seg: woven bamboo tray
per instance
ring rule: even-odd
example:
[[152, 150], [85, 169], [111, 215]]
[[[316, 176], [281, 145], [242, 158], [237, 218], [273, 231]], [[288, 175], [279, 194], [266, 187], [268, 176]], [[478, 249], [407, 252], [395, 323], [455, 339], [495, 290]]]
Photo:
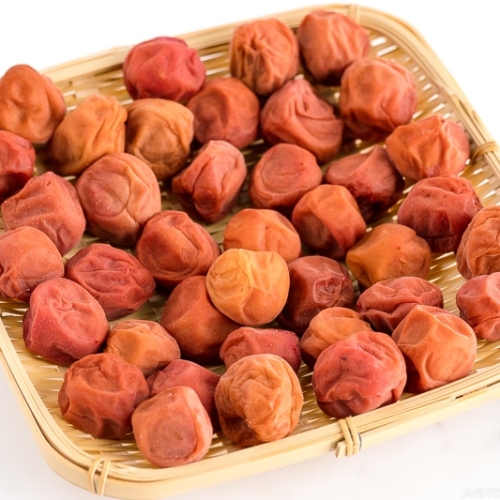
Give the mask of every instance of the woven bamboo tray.
[[[0, 335], [0, 358], [46, 462], [60, 475], [76, 485], [97, 494], [126, 499], [150, 499], [164, 497], [301, 461], [333, 451], [338, 456], [348, 456], [368, 447], [500, 397], [500, 342], [479, 342], [476, 360], [472, 374], [462, 380], [417, 396], [406, 394], [395, 404], [355, 417], [338, 420], [326, 417], [317, 407], [310, 382], [310, 373], [304, 365], [299, 374], [304, 392], [305, 402], [300, 423], [292, 435], [279, 441], [241, 450], [234, 446], [222, 435], [215, 435], [208, 455], [199, 462], [169, 469], [158, 469], [150, 465], [139, 452], [133, 440], [111, 441], [91, 438], [70, 426], [61, 418], [57, 403], [57, 395], [65, 369], [32, 356], [25, 348], [22, 338], [22, 317], [27, 305], [3, 299], [0, 303], [1, 312]], [[413, 73], [419, 90], [419, 107], [414, 119], [440, 112], [462, 124], [470, 139], [473, 154], [465, 175], [474, 185], [484, 205], [500, 204], [500, 157], [497, 146], [453, 79], [421, 36], [401, 20], [375, 10], [352, 5], [322, 5], [317, 8], [334, 10], [352, 17], [369, 31], [372, 43], [372, 54], [397, 61]], [[63, 90], [69, 111], [92, 93], [99, 92], [116, 97], [126, 105], [130, 100], [123, 84], [121, 64], [130, 47], [125, 47], [56, 67], [45, 72]], [[235, 24], [183, 36], [188, 44], [197, 48], [205, 63], [209, 77], [228, 74], [228, 43]], [[457, 272], [453, 254], [435, 256], [429, 279], [439, 284], [443, 291], [446, 309], [456, 313], [455, 292], [464, 280]], [[165, 297], [157, 295], [133, 317], [156, 319], [160, 316]], [[294, 29], [304, 16], [313, 9], [309, 8], [276, 15]], [[244, 152], [250, 169], [263, 152], [264, 144], [257, 142]], [[345, 146], [343, 154], [361, 151], [370, 146], [359, 141]], [[208, 228], [218, 240], [225, 221]], [[397, 210], [396, 206], [378, 222], [393, 220]], [[85, 245], [94, 240], [86, 236], [81, 244]], [[179, 208], [173, 200], [167, 207]], [[244, 196], [240, 207], [246, 204]]]

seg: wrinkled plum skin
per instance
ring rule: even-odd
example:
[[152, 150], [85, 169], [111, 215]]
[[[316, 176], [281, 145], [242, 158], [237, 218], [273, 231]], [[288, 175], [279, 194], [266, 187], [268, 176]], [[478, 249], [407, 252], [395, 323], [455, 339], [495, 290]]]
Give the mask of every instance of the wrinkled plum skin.
[[303, 395], [299, 380], [289, 363], [279, 356], [272, 354], [253, 354], [240, 359], [230, 366], [222, 376], [216, 388], [215, 399], [222, 429], [228, 438], [241, 447], [246, 447], [265, 442], [271, 442], [289, 435], [297, 425], [300, 417], [303, 401]]
[[159, 185], [153, 172], [145, 162], [128, 153], [114, 153], [102, 157], [85, 170], [77, 180], [76, 187], [87, 221], [87, 228], [89, 232], [112, 244], [129, 247], [136, 244], [143, 228], [150, 219], [161, 211], [161, 194]]
[[413, 307], [420, 304], [443, 308], [444, 304], [443, 293], [439, 286], [423, 278], [411, 276], [403, 276], [379, 281], [363, 291], [356, 302], [356, 309], [363, 319], [371, 324], [374, 330], [391, 334], [397, 326]]
[[132, 414], [132, 426], [138, 448], [151, 463], [159, 467], [175, 467], [200, 460], [207, 452], [212, 442], [213, 430], [209, 417], [197, 394], [191, 387], [185, 386], [168, 388], [140, 404]]
[[23, 338], [26, 346], [31, 352], [60, 365], [70, 365], [75, 361], [87, 356], [98, 352], [102, 347], [109, 332], [109, 324], [102, 308], [95, 298], [79, 284], [66, 278], [53, 278], [38, 285], [30, 296], [29, 307], [24, 316], [23, 325]]
[[354, 286], [349, 275], [347, 268], [335, 260], [327, 257], [314, 255], [299, 258], [289, 263], [290, 283], [290, 291], [285, 305], [278, 319], [282, 325], [300, 335], [304, 332], [313, 317], [323, 309], [334, 306], [345, 307], [353, 307], [355, 302]]
[[[340, 185], [322, 184], [308, 192], [300, 199], [293, 209], [291, 219], [304, 244], [316, 253], [335, 259], [343, 259], [349, 250], [366, 232], [367, 227], [355, 198], [346, 187]], [[337, 216], [341, 213], [342, 217]]]
[[332, 417], [339, 418], [362, 414], [377, 408], [396, 402], [403, 392], [407, 379], [405, 360], [401, 352], [394, 341], [384, 333], [369, 331], [360, 331], [334, 343], [328, 347], [318, 356], [313, 373], [312, 382], [318, 404], [323, 412]]
[[355, 332], [369, 330], [371, 329], [370, 324], [363, 319], [361, 315], [351, 308], [346, 307], [333, 306], [324, 309], [318, 312], [311, 320], [307, 328], [300, 339], [300, 346], [301, 356], [304, 362], [312, 369], [313, 369], [319, 354], [327, 347], [335, 342], [344, 338]]
[[235, 29], [230, 42], [229, 61], [231, 75], [241, 80], [255, 93], [260, 96], [268, 96], [278, 89], [286, 82], [295, 76], [299, 68], [300, 61], [298, 44], [294, 33], [286, 24], [277, 19], [262, 19], [242, 24]]
[[131, 432], [132, 428], [131, 420], [133, 412], [138, 405], [149, 398], [149, 389], [145, 378], [138, 368], [126, 362], [119, 356], [107, 353], [97, 353], [88, 356], [72, 364], [65, 373], [64, 380], [58, 396], [58, 403], [64, 419], [80, 430], [98, 438], [121, 439]]
[[191, 144], [194, 136], [193, 115], [189, 109], [177, 102], [158, 98], [145, 98], [133, 102], [127, 107], [126, 136], [125, 151], [136, 156], [146, 162], [150, 167], [159, 181], [168, 180], [186, 166], [191, 152]]
[[187, 100], [201, 89], [205, 81], [205, 67], [196, 50], [188, 46], [183, 39], [172, 37], [160, 36], [134, 45], [127, 55], [123, 64], [124, 82], [128, 92], [133, 99], [150, 98], [161, 98], [179, 102]]
[[278, 143], [265, 151], [250, 173], [249, 195], [253, 204], [256, 208], [274, 209], [290, 216], [292, 209], [304, 194], [318, 186], [322, 181], [323, 174], [313, 154], [298, 145], [285, 143]]
[[463, 171], [470, 154], [470, 147], [468, 138], [463, 128], [457, 123], [439, 114], [398, 126], [386, 139], [386, 149], [388, 154], [397, 170], [406, 178], [416, 181], [431, 177], [447, 175], [458, 175]]
[[310, 83], [304, 79], [295, 79], [286, 83], [272, 94], [263, 106], [260, 120], [262, 135], [270, 145], [274, 145], [282, 142], [295, 144], [311, 152], [320, 164], [332, 158], [339, 152], [342, 142], [344, 126], [343, 121], [336, 116], [334, 109], [331, 105], [317, 95]]
[[105, 312], [108, 320], [112, 321], [137, 311], [154, 293], [156, 286], [153, 276], [138, 260], [134, 255], [124, 250], [105, 243], [93, 243], [81, 249], [66, 262], [65, 269], [65, 277], [80, 284], [86, 289], [98, 300]]
[[137, 257], [143, 266], [151, 272], [158, 285], [167, 289], [171, 289], [185, 279], [192, 276], [205, 275], [221, 251], [215, 240], [205, 228], [191, 219], [187, 213], [176, 210], [164, 210], [150, 218], [145, 225], [135, 248]]
[[275, 354], [282, 357], [288, 362], [295, 372], [298, 372], [301, 362], [299, 339], [295, 333], [290, 331], [276, 328], [259, 328], [242, 326], [230, 333], [221, 346], [220, 353], [221, 358], [227, 368], [242, 357], [252, 354], [267, 353]]
[[393, 61], [377, 57], [365, 57], [352, 62], [344, 72], [341, 81], [339, 106], [340, 114], [348, 130], [353, 137], [372, 142], [383, 140], [393, 132], [398, 126], [408, 123], [417, 109], [418, 103], [417, 88], [412, 73], [404, 67]]
[[211, 420], [214, 431], [220, 430], [220, 425], [217, 410], [215, 403], [215, 389], [221, 376], [209, 369], [195, 362], [181, 358], [172, 361], [164, 368], [155, 372], [148, 377], [147, 380], [152, 396], [168, 388], [179, 386], [188, 386], [195, 390], [206, 410]]
[[500, 339], [500, 323], [498, 319], [500, 315], [500, 289], [499, 284], [500, 272], [494, 272], [488, 275], [480, 275], [472, 278], [460, 286], [456, 294], [456, 302], [461, 318], [465, 320], [474, 330], [477, 337], [489, 341], [495, 341]]
[[92, 94], [83, 101], [59, 124], [47, 145], [47, 153], [50, 160], [50, 169], [60, 175], [79, 175], [100, 158], [105, 155], [124, 152], [127, 112], [125, 108], [116, 98], [99, 94]]
[[50, 140], [55, 130], [64, 118], [66, 114], [66, 106], [62, 92], [49, 78], [28, 65], [19, 64], [9, 68], [0, 79], [0, 129], [9, 131], [20, 136], [34, 144], [44, 144]]
[[258, 98], [245, 84], [235, 77], [219, 77], [206, 82], [203, 88], [188, 101], [187, 108], [194, 114], [194, 136], [202, 145], [212, 140], [225, 140], [241, 150], [257, 139], [259, 132], [260, 110], [260, 102]]
[[44, 232], [54, 243], [63, 256], [78, 245], [83, 235], [86, 227], [86, 219], [75, 187], [66, 179], [50, 171], [47, 171], [30, 179], [23, 188], [4, 202], [1, 206], [2, 218], [7, 229], [12, 229], [22, 226], [32, 226]]
[[180, 358], [181, 354], [177, 341], [156, 321], [137, 319], [125, 319], [114, 324], [108, 334], [104, 351], [117, 354], [126, 361], [138, 367], [146, 377], [167, 366], [172, 361]]
[[247, 174], [247, 168], [243, 154], [229, 142], [222, 140], [211, 140], [203, 146], [189, 165], [172, 179], [172, 190], [178, 197], [184, 210], [194, 218], [209, 222], [217, 222], [227, 215], [236, 204]]
[[362, 289], [366, 289], [378, 281], [405, 276], [414, 276], [427, 279], [432, 260], [432, 254], [429, 244], [422, 238], [417, 235], [414, 230], [406, 226], [396, 223], [387, 222], [376, 226], [359, 240], [347, 253], [345, 262], [359, 283]]
[[402, 194], [405, 183], [403, 178], [393, 165], [386, 152], [384, 147], [376, 145], [370, 152], [353, 154], [331, 162], [327, 167], [325, 174], [325, 183], [343, 185], [354, 197], [365, 221], [373, 221], [386, 210], [394, 205]]
[[250, 326], [257, 326], [269, 323], [275, 319], [281, 311], [286, 301], [290, 283], [288, 268], [285, 259], [275, 251], [258, 251], [234, 248], [225, 251], [216, 260], [207, 273], [207, 288], [210, 298], [215, 306], [224, 314], [241, 325]]
[[283, 214], [271, 209], [244, 208], [235, 214], [228, 222], [223, 232], [223, 247], [225, 251], [231, 248], [244, 248], [257, 251], [276, 251], [288, 262], [301, 256], [302, 248], [300, 237], [293, 225]]
[[471, 326], [458, 316], [444, 309], [423, 305], [416, 305], [399, 324], [393, 332], [392, 337], [403, 354], [407, 365], [408, 379], [405, 390], [414, 393], [421, 393], [444, 385], [464, 377], [469, 374], [476, 357], [477, 345], [477, 338]]
[[64, 277], [64, 264], [61, 254], [50, 238], [40, 230], [30, 226], [22, 226], [18, 228], [9, 230], [0, 235], [0, 292], [3, 296], [24, 302], [28, 302], [33, 291], [38, 285], [50, 279]]
[[239, 324], [226, 316], [215, 307], [208, 294], [206, 284], [206, 275], [188, 277], [174, 287], [167, 300], [160, 319], [160, 323], [178, 342], [183, 358], [202, 364], [216, 364], [221, 362], [219, 354], [220, 346], [230, 332], [238, 328]]
[[450, 175], [425, 178], [416, 183], [401, 204], [398, 211], [398, 223], [411, 227], [416, 233], [427, 241], [434, 253], [456, 252], [460, 243], [463, 234], [474, 216], [483, 206], [471, 183], [466, 178]]
[[498, 236], [498, 232], [500, 228], [500, 206], [487, 206], [478, 211], [474, 216], [462, 235], [456, 254], [457, 269], [464, 278], [469, 279], [481, 275], [487, 275], [500, 270], [500, 248]]
[[345, 15], [331, 11], [315, 10], [304, 16], [297, 30], [297, 38], [299, 45], [301, 60], [306, 70], [317, 81], [326, 85], [338, 85], [343, 72], [348, 65], [355, 60], [368, 56], [370, 49], [370, 40], [368, 32], [351, 18]]
[[0, 130], [0, 203], [23, 187], [33, 176], [35, 172], [35, 164], [36, 154], [34, 146], [27, 139], [6, 130]]

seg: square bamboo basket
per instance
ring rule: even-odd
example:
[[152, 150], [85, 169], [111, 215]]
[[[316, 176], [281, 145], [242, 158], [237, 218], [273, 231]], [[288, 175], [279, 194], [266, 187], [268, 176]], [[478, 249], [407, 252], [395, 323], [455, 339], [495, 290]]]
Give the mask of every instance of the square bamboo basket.
[[[339, 456], [351, 455], [368, 447], [500, 397], [500, 342], [479, 341], [476, 361], [471, 374], [462, 380], [420, 395], [405, 394], [397, 403], [361, 415], [340, 420], [326, 417], [317, 407], [311, 385], [311, 373], [304, 365], [299, 372], [305, 400], [300, 423], [290, 437], [246, 449], [238, 449], [222, 435], [214, 435], [213, 443], [206, 457], [199, 462], [169, 469], [157, 469], [147, 462], [138, 450], [133, 440], [116, 441], [95, 439], [75, 429], [62, 419], [57, 403], [57, 395], [65, 370], [32, 355], [25, 349], [22, 337], [22, 319], [27, 305], [5, 299], [0, 301], [0, 359], [43, 455], [49, 466], [67, 480], [96, 494], [126, 499], [150, 499], [159, 498], [249, 475], [332, 452]], [[425, 41], [409, 25], [385, 13], [355, 5], [321, 5], [316, 8], [333, 10], [352, 17], [369, 31], [372, 46], [371, 54], [396, 61], [412, 71], [419, 91], [419, 104], [415, 120], [438, 112], [460, 123], [469, 135], [472, 151], [471, 160], [464, 174], [474, 185], [484, 205], [500, 204], [500, 151], [457, 85]], [[63, 91], [69, 111], [92, 93], [100, 92], [117, 98], [126, 105], [131, 101], [122, 82], [122, 62], [130, 47], [125, 47], [53, 68], [45, 72]], [[199, 50], [209, 77], [228, 75], [228, 44], [236, 24], [184, 35], [185, 42]], [[443, 291], [446, 309], [456, 313], [455, 292], [464, 281], [457, 271], [453, 253], [434, 257], [429, 279], [439, 285]], [[159, 319], [166, 296], [157, 295], [133, 317]], [[292, 28], [296, 28], [304, 16], [313, 9], [309, 8], [276, 15]], [[244, 151], [249, 169], [258, 159], [266, 146], [258, 141]], [[345, 146], [342, 155], [365, 150], [371, 146], [358, 141]], [[219, 242], [226, 219], [220, 223], [207, 227]], [[396, 205], [377, 222], [395, 221]], [[171, 197], [165, 197], [165, 208], [180, 208]], [[326, 98], [336, 99], [334, 90], [324, 89]], [[80, 245], [95, 241], [91, 236], [85, 236]], [[248, 203], [243, 194], [238, 210]]]

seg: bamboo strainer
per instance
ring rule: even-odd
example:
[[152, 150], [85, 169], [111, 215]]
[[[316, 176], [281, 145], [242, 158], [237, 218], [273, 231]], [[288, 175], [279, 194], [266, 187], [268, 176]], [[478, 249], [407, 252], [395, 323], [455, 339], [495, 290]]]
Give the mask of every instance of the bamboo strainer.
[[[151, 499], [165, 497], [297, 462], [333, 451], [338, 456], [349, 456], [371, 446], [494, 399], [500, 397], [500, 342], [479, 341], [476, 360], [472, 373], [464, 379], [420, 395], [404, 394], [399, 402], [365, 414], [340, 420], [326, 417], [318, 408], [311, 385], [311, 372], [303, 365], [299, 373], [305, 400], [300, 423], [290, 437], [246, 449], [238, 449], [222, 435], [214, 435], [213, 443], [206, 457], [199, 462], [169, 469], [157, 469], [147, 462], [138, 450], [133, 440], [113, 441], [93, 438], [75, 429], [62, 419], [57, 403], [57, 395], [65, 370], [32, 355], [25, 349], [22, 337], [22, 318], [27, 305], [5, 299], [0, 301], [1, 316], [0, 331], [1, 362], [48, 465], [70, 482], [97, 494], [126, 499]], [[372, 47], [370, 55], [389, 58], [408, 68], [415, 78], [419, 92], [419, 103], [415, 119], [439, 113], [460, 123], [469, 135], [472, 151], [470, 163], [464, 175], [474, 186], [484, 205], [500, 204], [500, 160], [499, 147], [487, 131], [465, 96], [426, 42], [411, 26], [385, 13], [355, 5], [320, 5], [316, 8], [333, 10], [352, 17], [369, 31]], [[52, 68], [45, 72], [63, 91], [69, 112], [90, 94], [98, 92], [116, 97], [127, 106], [130, 100], [123, 83], [121, 64], [130, 47], [124, 47]], [[182, 36], [190, 46], [197, 48], [205, 64], [209, 78], [228, 74], [228, 43], [236, 24], [219, 27]], [[443, 291], [446, 309], [456, 313], [455, 292], [464, 281], [457, 271], [453, 253], [434, 257], [429, 279], [439, 285]], [[132, 317], [155, 320], [159, 319], [166, 297], [158, 294]], [[313, 9], [308, 8], [275, 15], [295, 29], [304, 16]], [[260, 140], [244, 150], [248, 168], [252, 167], [266, 148]], [[357, 141], [344, 147], [342, 154], [364, 151], [372, 145]], [[218, 241], [228, 218], [207, 227]], [[375, 223], [395, 221], [397, 205]], [[164, 208], [181, 208], [172, 196], [164, 197]], [[86, 235], [74, 252], [96, 239]], [[248, 205], [244, 192], [236, 211]], [[221, 373], [223, 367], [212, 367]]]

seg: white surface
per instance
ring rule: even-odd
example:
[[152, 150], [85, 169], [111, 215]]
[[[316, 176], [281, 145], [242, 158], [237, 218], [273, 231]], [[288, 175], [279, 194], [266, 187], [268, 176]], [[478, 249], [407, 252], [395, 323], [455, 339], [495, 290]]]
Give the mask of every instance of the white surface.
[[[424, 499], [500, 498], [500, 402], [498, 400], [368, 449], [353, 457], [337, 459], [333, 453], [295, 465], [173, 497], [177, 500], [206, 500], [227, 498], [250, 499], [359, 499]], [[51, 66], [118, 46], [134, 44], [157, 35], [175, 35], [310, 5], [320, 5], [328, 2], [299, 0], [252, 0], [248, 2], [198, 1], [185, 0], [178, 2], [143, 0], [138, 2], [94, 1], [76, 3], [52, 1], [36, 2], [18, 0], [3, 3], [1, 9], [0, 48], [0, 75], [15, 63], [27, 63], [40, 70]], [[497, 73], [500, 41], [498, 17], [494, 13], [495, 1], [478, 0], [471, 2], [365, 0], [359, 3], [395, 15], [415, 27], [431, 45], [464, 92], [494, 138], [500, 141], [499, 96]], [[94, 495], [71, 484], [50, 469], [44, 460], [2, 370], [0, 370], [0, 441], [2, 449], [0, 456], [0, 490], [2, 499], [92, 500]]]

